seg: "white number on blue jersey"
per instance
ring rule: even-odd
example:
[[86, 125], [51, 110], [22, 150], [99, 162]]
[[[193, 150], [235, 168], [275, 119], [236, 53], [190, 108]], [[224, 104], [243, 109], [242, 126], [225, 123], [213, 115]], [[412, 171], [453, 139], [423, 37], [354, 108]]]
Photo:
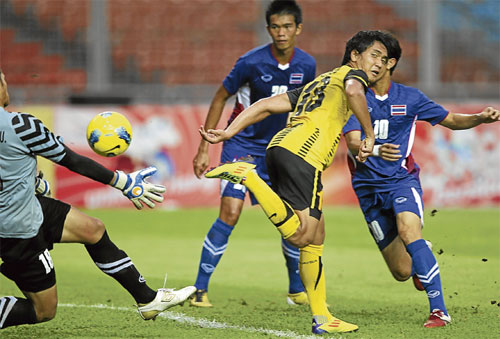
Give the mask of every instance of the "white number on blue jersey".
[[271, 96], [273, 96], [287, 92], [288, 88], [286, 85], [273, 85], [272, 88], [272, 92]]
[[379, 120], [375, 120], [374, 125], [374, 130], [375, 138], [378, 139], [386, 139], [388, 138], [389, 122], [387, 119], [383, 119]]

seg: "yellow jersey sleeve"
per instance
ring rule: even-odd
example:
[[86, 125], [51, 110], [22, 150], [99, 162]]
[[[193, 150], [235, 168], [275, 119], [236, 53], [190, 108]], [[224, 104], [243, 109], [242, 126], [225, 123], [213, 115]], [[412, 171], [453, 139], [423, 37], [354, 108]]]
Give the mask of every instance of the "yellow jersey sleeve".
[[[339, 142], [342, 128], [352, 113], [349, 107], [345, 93], [345, 80], [353, 78], [361, 82], [365, 87], [368, 83], [367, 77], [364, 72], [345, 65], [320, 75], [302, 89], [296, 103], [290, 122], [287, 127], [276, 134], [269, 144], [268, 148], [278, 146], [286, 149], [300, 157], [319, 170], [324, 170], [331, 164]], [[290, 101], [295, 102], [296, 91], [293, 95], [289, 94]]]

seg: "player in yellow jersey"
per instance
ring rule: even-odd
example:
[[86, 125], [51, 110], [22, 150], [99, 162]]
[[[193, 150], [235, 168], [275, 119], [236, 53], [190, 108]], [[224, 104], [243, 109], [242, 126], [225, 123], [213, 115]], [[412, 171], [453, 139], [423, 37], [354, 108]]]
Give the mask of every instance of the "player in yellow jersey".
[[224, 130], [205, 130], [201, 126], [200, 133], [204, 139], [211, 143], [216, 143], [229, 139], [244, 128], [259, 121], [272, 114], [281, 114], [293, 111], [290, 124], [273, 137], [266, 152], [266, 162], [273, 190], [252, 169], [256, 166], [250, 162], [242, 161], [222, 165], [208, 172], [205, 176], [211, 178], [217, 177], [245, 185], [255, 196], [266, 214], [286, 240], [300, 248], [299, 272], [308, 296], [313, 317], [312, 333], [319, 334], [356, 331], [358, 326], [335, 318], [327, 309], [324, 271], [321, 257], [325, 235], [324, 218], [322, 214], [322, 191], [321, 174], [332, 162], [340, 137], [342, 128], [352, 113], [357, 117], [366, 135], [359, 150], [358, 159], [363, 162], [373, 151], [374, 135], [364, 93], [371, 82], [376, 82], [387, 67], [387, 44], [384, 33], [377, 31], [360, 31], [346, 43], [344, 65], [321, 75], [304, 87], [258, 101], [245, 110]]

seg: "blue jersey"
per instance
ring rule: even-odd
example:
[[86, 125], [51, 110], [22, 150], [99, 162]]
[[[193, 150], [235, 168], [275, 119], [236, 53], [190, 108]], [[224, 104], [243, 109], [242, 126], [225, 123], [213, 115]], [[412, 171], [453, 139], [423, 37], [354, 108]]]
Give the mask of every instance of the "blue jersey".
[[[353, 187], [359, 197], [370, 193], [391, 191], [401, 184], [410, 181], [418, 181], [419, 166], [414, 162], [411, 152], [415, 136], [416, 120], [423, 120], [435, 125], [444, 120], [449, 112], [428, 98], [418, 89], [391, 82], [388, 94], [381, 97], [376, 95], [371, 89], [367, 92], [366, 97], [376, 139], [375, 146], [387, 143], [400, 145], [401, 158], [397, 162], [386, 161], [379, 157], [368, 157], [365, 163], [359, 163], [350, 153], [349, 158], [349, 165], [351, 170]], [[343, 134], [356, 130], [360, 130], [364, 139], [364, 134], [359, 122], [353, 114], [343, 128]]]
[[35, 196], [35, 183], [37, 156], [42, 156], [55, 162], [59, 162], [66, 154], [65, 148], [61, 141], [45, 127], [41, 121], [31, 115], [24, 113], [12, 113], [0, 108], [0, 238], [30, 238], [36, 235], [43, 221], [41, 206]]
[[[287, 92], [289, 90], [304, 86], [315, 78], [316, 63], [314, 58], [296, 47], [292, 57], [288, 64], [280, 65], [272, 53], [270, 44], [253, 49], [240, 57], [229, 74], [223, 81], [223, 85], [230, 94], [236, 94], [236, 103], [228, 124], [247, 107], [260, 99]], [[246, 128], [226, 142], [225, 146], [234, 145], [247, 150], [251, 155], [265, 155], [266, 147], [273, 136], [286, 126], [287, 114], [276, 114]]]

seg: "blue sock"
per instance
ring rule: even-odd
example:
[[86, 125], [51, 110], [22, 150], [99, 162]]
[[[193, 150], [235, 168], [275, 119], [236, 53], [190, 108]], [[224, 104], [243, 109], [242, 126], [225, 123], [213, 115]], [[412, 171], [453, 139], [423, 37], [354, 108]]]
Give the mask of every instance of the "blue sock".
[[414, 270], [426, 291], [429, 300], [431, 313], [435, 309], [441, 309], [447, 316], [448, 314], [444, 302], [441, 283], [439, 267], [437, 262], [432, 252], [427, 245], [424, 239], [420, 239], [409, 244], [406, 248], [412, 259]]
[[227, 247], [228, 239], [234, 227], [227, 224], [218, 218], [213, 224], [206, 236], [203, 245], [199, 267], [197, 278], [194, 286], [198, 289], [208, 290], [208, 286], [210, 278], [218, 263]]
[[304, 287], [299, 274], [299, 249], [290, 244], [282, 238], [282, 251], [284, 256], [286, 260], [286, 265], [288, 270], [289, 282], [289, 293], [296, 293], [305, 291]]

